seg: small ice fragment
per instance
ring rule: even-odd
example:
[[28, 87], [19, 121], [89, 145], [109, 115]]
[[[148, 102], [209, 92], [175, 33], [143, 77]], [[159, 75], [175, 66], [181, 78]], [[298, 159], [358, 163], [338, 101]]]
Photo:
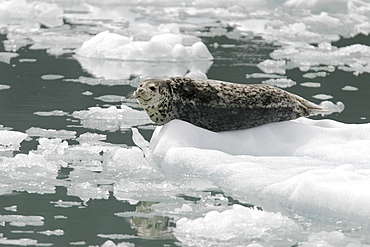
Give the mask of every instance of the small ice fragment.
[[124, 96], [114, 95], [102, 95], [104, 96], [96, 97], [95, 98], [95, 99], [100, 100], [102, 101], [111, 103], [116, 102], [120, 102], [126, 99]]
[[314, 78], [319, 77], [324, 77], [328, 75], [328, 73], [326, 72], [318, 72], [314, 73], [307, 73], [302, 76], [305, 78], [312, 78], [310, 79]]
[[46, 75], [42, 75], [41, 78], [44, 80], [55, 80], [64, 78], [64, 77], [63, 75], [51, 74], [44, 74]]
[[17, 205], [15, 205], [8, 207], [4, 207], [5, 210], [16, 212], [17, 210]]
[[271, 234], [278, 234], [287, 231], [293, 231], [298, 229], [298, 228], [294, 221], [278, 213], [272, 213], [249, 208], [236, 204], [229, 209], [222, 212], [214, 211], [210, 211], [203, 217], [195, 219], [182, 218], [177, 221], [174, 231], [176, 238], [185, 244], [189, 243], [190, 244], [200, 240], [212, 242], [217, 240], [220, 241], [233, 241], [235, 236], [246, 241], [260, 236], [268, 232]]
[[38, 111], [39, 112], [34, 112], [35, 115], [44, 116], [63, 116], [68, 115], [68, 113], [61, 110], [56, 110], [48, 112], [44, 112]]
[[104, 243], [102, 243], [104, 244], [100, 246], [103, 247], [135, 247], [135, 244], [127, 242], [123, 242], [116, 245], [113, 241], [109, 240], [108, 240]]
[[68, 219], [68, 217], [63, 215], [56, 215], [55, 214], [54, 219]]
[[49, 236], [53, 235], [57, 236], [61, 236], [64, 235], [64, 231], [60, 229], [55, 229], [57, 230], [51, 230], [41, 231], [37, 233], [42, 234]]
[[43, 223], [44, 218], [41, 216], [33, 216], [15, 215], [0, 215], [0, 222], [9, 222], [10, 225], [15, 226], [23, 227], [24, 226], [40, 226], [44, 225], [44, 221]]
[[358, 91], [358, 88], [357, 87], [346, 85], [348, 86], [343, 87], [342, 90], [345, 91]]
[[13, 131], [1, 130], [0, 133], [0, 146], [19, 146], [19, 145], [27, 136], [27, 134], [21, 132]]
[[11, 86], [7, 85], [0, 84], [0, 90], [5, 90], [11, 88], [9, 87]]
[[20, 55], [18, 53], [8, 52], [0, 52], [0, 62], [1, 62], [5, 63], [10, 64], [11, 59]]
[[84, 241], [78, 241], [74, 242], [71, 242], [68, 244], [73, 245], [77, 245], [75, 246], [82, 245], [86, 245], [86, 242]]
[[54, 204], [56, 204], [53, 206], [58, 207], [67, 208], [77, 206], [81, 206], [82, 204], [82, 202], [70, 201], [65, 201], [60, 200], [56, 201], [52, 201], [49, 203]]
[[362, 120], [366, 120], [368, 118], [364, 117], [359, 118]]
[[76, 140], [81, 143], [82, 142], [91, 142], [102, 141], [106, 140], [107, 136], [102, 134], [93, 133], [87, 132], [88, 133], [81, 134]]
[[321, 83], [315, 82], [306, 82], [299, 84], [302, 86], [308, 87], [312, 87], [316, 88], [321, 87]]
[[263, 71], [264, 73], [271, 74], [277, 73], [278, 74], [282, 74], [282, 75], [286, 73], [286, 66], [287, 68], [286, 61], [284, 60], [274, 60], [268, 59], [258, 64], [257, 67]]
[[33, 239], [26, 238], [14, 239], [0, 238], [0, 244], [3, 244], [7, 246], [11, 245], [14, 246], [53, 246], [53, 244], [51, 243], [38, 243], [38, 241]]
[[83, 95], [90, 96], [94, 94], [90, 91], [85, 91], [81, 94]]
[[116, 239], [126, 239], [139, 238], [139, 237], [134, 235], [120, 234], [97, 234], [97, 236], [101, 238]]
[[319, 94], [312, 96], [314, 98], [324, 100], [332, 99], [333, 97], [333, 96], [325, 94]]
[[19, 62], [23, 63], [27, 62], [31, 62], [29, 63], [34, 62], [38, 61], [36, 60], [38, 59], [30, 59], [26, 58], [22, 58], [18, 60], [20, 61]]
[[306, 242], [300, 243], [299, 247], [300, 246], [304, 247], [319, 246], [355, 246], [364, 246], [357, 240], [352, 238], [346, 237], [343, 233], [338, 231], [334, 231], [330, 232], [322, 231], [323, 232], [313, 233], [308, 236], [308, 241]]
[[32, 127], [28, 129], [27, 128], [26, 132], [29, 136], [33, 136], [51, 138], [60, 138], [65, 140], [68, 139], [75, 139], [77, 132], [75, 131], [62, 130], [48, 129], [44, 129], [36, 127]]
[[271, 79], [264, 81], [262, 81], [262, 84], [266, 84], [276, 86], [282, 88], [287, 88], [296, 85], [296, 82], [290, 79], [284, 78], [278, 78], [276, 79]]
[[195, 71], [191, 71], [184, 76], [184, 77], [188, 77], [194, 79], [201, 79], [205, 80], [208, 79], [206, 74], [199, 70], [193, 70]]
[[341, 102], [340, 101], [335, 104], [332, 102], [328, 101], [324, 101], [320, 103], [320, 105], [323, 109], [333, 113], [336, 112], [340, 113], [341, 112], [345, 109], [345, 107], [343, 103]]
[[246, 77], [247, 79], [252, 78], [272, 78], [270, 79], [277, 78], [285, 78], [285, 76], [274, 74], [257, 73], [256, 73], [252, 73], [254, 74], [246, 74]]

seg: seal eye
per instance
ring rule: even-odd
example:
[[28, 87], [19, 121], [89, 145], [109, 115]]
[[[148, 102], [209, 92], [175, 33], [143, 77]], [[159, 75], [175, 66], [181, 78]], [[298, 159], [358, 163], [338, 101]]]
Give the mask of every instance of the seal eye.
[[148, 88], [152, 91], [155, 91], [157, 89], [153, 86], [152, 86]]

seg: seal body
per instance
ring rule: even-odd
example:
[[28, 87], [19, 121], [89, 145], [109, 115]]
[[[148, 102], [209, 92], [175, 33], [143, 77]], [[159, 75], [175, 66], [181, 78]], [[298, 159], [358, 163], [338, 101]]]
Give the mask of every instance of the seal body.
[[145, 109], [151, 120], [158, 124], [164, 124], [174, 119], [179, 119], [209, 130], [217, 132], [219, 131], [236, 130], [254, 127], [273, 122], [284, 121], [326, 112], [321, 107], [298, 96], [272, 86], [259, 84], [250, 85], [246, 84], [238, 84], [212, 80], [202, 80], [179, 77], [165, 79], [150, 79], [143, 82], [134, 93], [134, 97], [138, 100], [139, 104]]

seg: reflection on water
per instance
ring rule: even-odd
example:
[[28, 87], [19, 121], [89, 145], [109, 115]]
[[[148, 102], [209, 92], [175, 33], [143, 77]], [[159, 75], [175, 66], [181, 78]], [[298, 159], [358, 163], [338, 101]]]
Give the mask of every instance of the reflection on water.
[[[131, 226], [137, 230], [137, 234], [141, 237], [145, 239], [175, 239], [171, 233], [169, 227], [173, 226], [173, 222], [171, 225], [171, 220], [169, 217], [152, 215], [154, 216], [145, 217], [135, 216], [130, 219]], [[154, 211], [149, 207], [156, 203], [152, 202], [141, 202], [136, 206], [135, 212], [140, 213], [148, 214]]]
[[89, 58], [78, 56], [74, 56], [81, 65], [84, 70], [96, 77], [103, 77], [106, 79], [125, 80], [130, 78], [134, 75], [140, 75], [145, 78], [148, 77], [162, 78], [172, 76], [184, 76], [190, 71], [200, 70], [201, 72], [206, 73], [212, 65], [214, 61], [192, 61], [170, 62], [165, 62], [131, 61], [109, 60], [105, 59]]

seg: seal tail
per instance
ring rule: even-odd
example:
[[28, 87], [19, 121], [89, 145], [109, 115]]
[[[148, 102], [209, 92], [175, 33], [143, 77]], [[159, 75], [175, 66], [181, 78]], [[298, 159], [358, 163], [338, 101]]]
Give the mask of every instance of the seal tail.
[[331, 114], [332, 112], [328, 110], [327, 110], [320, 106], [305, 99], [297, 95], [292, 94], [290, 93], [293, 98], [295, 98], [304, 109], [305, 113], [307, 113], [303, 115], [305, 116], [320, 115], [318, 114], [324, 115]]

